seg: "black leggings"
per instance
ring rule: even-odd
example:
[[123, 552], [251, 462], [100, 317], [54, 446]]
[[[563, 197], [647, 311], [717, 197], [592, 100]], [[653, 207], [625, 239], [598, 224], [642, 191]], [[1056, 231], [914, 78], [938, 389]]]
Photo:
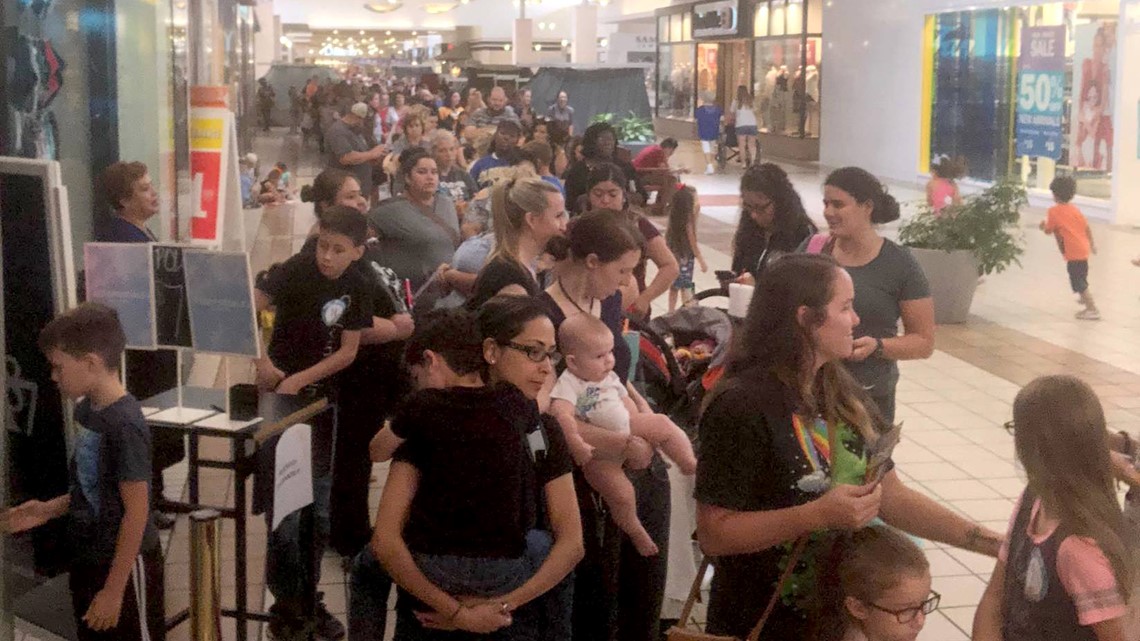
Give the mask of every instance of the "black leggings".
[[351, 394], [342, 394], [339, 410], [330, 506], [330, 545], [340, 556], [353, 557], [368, 543], [372, 534], [372, 525], [369, 515], [369, 484], [372, 467], [368, 449], [370, 441], [382, 426], [389, 403], [367, 398], [368, 394], [358, 391]]
[[657, 641], [667, 570], [670, 509], [670, 489], [664, 461], [657, 455], [649, 469], [629, 474], [637, 494], [638, 517], [661, 551], [653, 557], [641, 556], [630, 540], [609, 517], [600, 498], [586, 483], [579, 470], [575, 470], [575, 482], [581, 514], [586, 553], [575, 574], [573, 618], [573, 636], [576, 641]]

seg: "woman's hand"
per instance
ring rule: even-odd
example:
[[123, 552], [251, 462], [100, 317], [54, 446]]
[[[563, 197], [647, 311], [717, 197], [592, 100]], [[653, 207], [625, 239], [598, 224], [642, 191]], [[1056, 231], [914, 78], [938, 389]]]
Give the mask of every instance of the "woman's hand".
[[453, 618], [449, 621], [441, 621], [439, 613], [417, 613], [417, 617], [425, 628], [447, 630], [461, 630], [478, 634], [489, 634], [503, 628], [511, 625], [513, 621], [509, 604], [498, 602], [485, 602], [469, 605], [463, 605]]
[[0, 532], [14, 534], [38, 527], [50, 520], [55, 516], [48, 501], [30, 500], [0, 513]]
[[1115, 475], [1120, 480], [1134, 487], [1140, 487], [1140, 473], [1134, 465], [1132, 458], [1123, 453], [1114, 451], [1110, 451], [1110, 456]]
[[648, 299], [643, 295], [639, 295], [632, 303], [627, 310], [631, 316], [639, 317], [643, 317], [647, 315], [651, 308], [652, 299]]
[[652, 460], [654, 449], [646, 440], [640, 437], [631, 435], [627, 445], [623, 453], [626, 463], [626, 467], [632, 470], [642, 470], [648, 468]]
[[755, 286], [756, 282], [754, 277], [751, 273], [745, 272], [730, 282], [752, 286]]
[[817, 509], [819, 522], [822, 529], [835, 529], [854, 530], [864, 527], [879, 514], [882, 497], [882, 490], [878, 483], [873, 486], [838, 485], [813, 502]]
[[273, 391], [278, 394], [295, 395], [299, 393], [305, 386], [300, 383], [294, 375], [281, 381]]
[[847, 360], [854, 362], [862, 362], [872, 354], [878, 346], [878, 342], [874, 337], [865, 336], [853, 340], [853, 350], [852, 354]]

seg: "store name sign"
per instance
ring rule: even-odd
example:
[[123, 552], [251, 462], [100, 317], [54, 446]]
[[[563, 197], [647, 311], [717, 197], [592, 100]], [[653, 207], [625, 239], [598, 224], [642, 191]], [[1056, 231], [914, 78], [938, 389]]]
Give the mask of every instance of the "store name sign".
[[1060, 159], [1063, 139], [1062, 126], [1064, 102], [1065, 26], [1027, 27], [1022, 29], [1016, 116], [1016, 139], [1018, 155]]

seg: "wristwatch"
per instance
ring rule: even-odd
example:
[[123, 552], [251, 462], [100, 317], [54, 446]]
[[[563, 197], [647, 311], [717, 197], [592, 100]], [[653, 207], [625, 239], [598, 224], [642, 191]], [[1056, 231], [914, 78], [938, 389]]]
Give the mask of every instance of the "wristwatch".
[[884, 358], [884, 344], [882, 338], [875, 338], [876, 346], [870, 355], [870, 357], [875, 358]]

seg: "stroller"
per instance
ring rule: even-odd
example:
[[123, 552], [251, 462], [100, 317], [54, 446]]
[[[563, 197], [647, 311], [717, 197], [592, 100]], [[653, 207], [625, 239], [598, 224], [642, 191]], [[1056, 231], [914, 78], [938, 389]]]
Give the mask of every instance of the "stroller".
[[634, 379], [646, 400], [656, 411], [667, 415], [695, 441], [697, 433], [697, 421], [704, 396], [711, 385], [707, 385], [708, 373], [722, 370], [731, 338], [732, 324], [726, 312], [715, 308], [694, 305], [683, 307], [672, 313], [655, 318], [647, 323], [630, 318], [630, 328], [639, 332], [640, 355]]

